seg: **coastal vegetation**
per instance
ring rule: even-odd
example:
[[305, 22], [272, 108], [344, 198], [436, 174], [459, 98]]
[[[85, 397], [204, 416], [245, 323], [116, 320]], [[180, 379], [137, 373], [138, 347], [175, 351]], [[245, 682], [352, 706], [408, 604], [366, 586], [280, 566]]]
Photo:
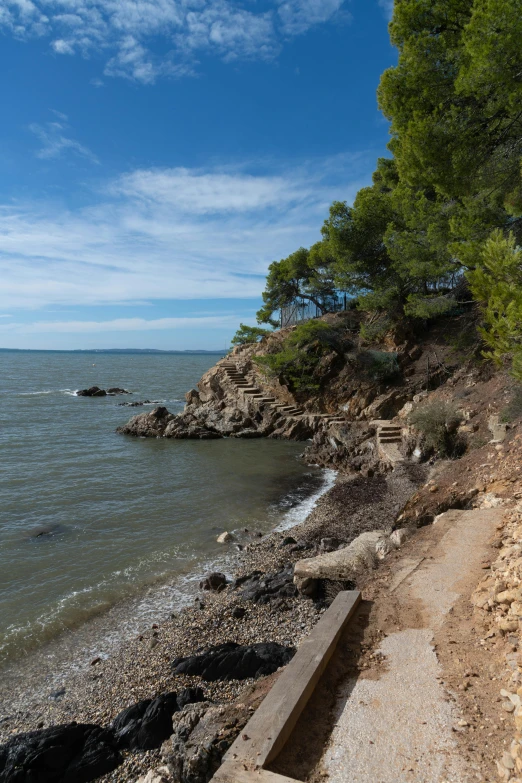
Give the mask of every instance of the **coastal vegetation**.
[[389, 157], [379, 159], [370, 186], [360, 189], [352, 204], [335, 200], [321, 229], [322, 239], [310, 248], [302, 248], [270, 265], [261, 308], [257, 315], [259, 324], [278, 325], [277, 312], [298, 299], [315, 304], [319, 314], [326, 312], [337, 291], [356, 299], [357, 309], [382, 314], [384, 324], [432, 319], [451, 313], [462, 298], [479, 302], [483, 312], [482, 334], [486, 358], [508, 363], [517, 377], [522, 377], [522, 316], [520, 243], [522, 236], [522, 85], [521, 14], [518, 0], [402, 0], [396, 4], [389, 28], [391, 41], [398, 51], [398, 64], [383, 73], [378, 90], [378, 105], [390, 124]]

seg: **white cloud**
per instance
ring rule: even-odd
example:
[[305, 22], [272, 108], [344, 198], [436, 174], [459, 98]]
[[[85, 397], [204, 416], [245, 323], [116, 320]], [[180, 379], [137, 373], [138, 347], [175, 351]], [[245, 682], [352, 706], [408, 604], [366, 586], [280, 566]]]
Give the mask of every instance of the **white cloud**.
[[302, 183], [298, 180], [290, 180], [282, 176], [271, 176], [259, 177], [218, 172], [206, 172], [181, 168], [174, 169], [140, 170], [121, 177], [112, 187], [113, 192], [131, 198], [137, 198], [149, 203], [167, 205], [184, 213], [199, 214], [258, 211], [269, 207], [283, 206], [304, 201], [311, 196], [309, 191], [302, 188]]
[[283, 0], [279, 7], [278, 12], [282, 25], [283, 31], [289, 35], [298, 35], [307, 31], [310, 27], [327, 21], [335, 15], [343, 4], [343, 0]]
[[388, 19], [392, 18], [394, 7], [394, 0], [378, 0], [379, 6], [383, 8], [385, 12]]
[[23, 323], [0, 324], [0, 334], [12, 333], [23, 334], [59, 333], [63, 334], [123, 332], [136, 332], [187, 329], [191, 330], [198, 329], [227, 328], [234, 329], [237, 325], [237, 315], [232, 315], [197, 317], [170, 317], [158, 319], [128, 318], [113, 319], [106, 321], [61, 321], [49, 322], [43, 321]]
[[[36, 152], [36, 156], [42, 159], [55, 159], [61, 156], [65, 151], [69, 151], [94, 163], [99, 163], [97, 157], [86, 147], [75, 140], [64, 135], [68, 127], [63, 121], [59, 122], [54, 121], [42, 124], [34, 123], [29, 126], [29, 130], [39, 139], [42, 144], [41, 148]], [[59, 112], [52, 110], [61, 120], [68, 118]]]
[[[338, 12], [343, 0], [272, 0], [272, 5], [259, 11], [249, 0], [243, 0], [243, 6], [232, 0], [33, 0], [0, 0], [0, 26], [22, 39], [34, 36], [49, 38], [52, 50], [58, 55], [89, 54], [95, 50], [106, 54], [105, 74], [112, 76], [122, 76], [148, 84], [163, 75], [180, 76], [194, 73], [196, 52], [214, 53], [227, 61], [248, 58], [270, 59], [277, 55], [286, 37], [302, 34], [315, 25], [326, 22]], [[154, 38], [167, 45], [167, 53], [160, 56], [154, 53]]]
[[320, 239], [320, 226], [334, 197], [351, 200], [360, 186], [368, 183], [372, 164], [365, 158], [340, 158], [310, 162], [301, 169], [262, 176], [235, 171], [171, 169], [134, 171], [104, 185], [95, 195], [99, 200], [90, 206], [71, 210], [56, 204], [21, 204], [0, 206], [0, 312], [52, 306], [95, 305], [165, 299], [241, 298], [259, 296], [268, 264], [301, 246]]

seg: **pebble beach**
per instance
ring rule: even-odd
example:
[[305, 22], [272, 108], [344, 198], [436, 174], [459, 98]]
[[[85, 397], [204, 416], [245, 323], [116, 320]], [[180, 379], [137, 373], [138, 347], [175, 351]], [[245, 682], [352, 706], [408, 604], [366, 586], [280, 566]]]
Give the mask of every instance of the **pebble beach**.
[[[171, 663], [174, 658], [189, 655], [227, 641], [245, 644], [269, 641], [296, 647], [309, 632], [325, 610], [327, 603], [293, 596], [275, 597], [265, 603], [245, 599], [232, 581], [222, 592], [199, 591], [194, 597], [194, 604], [171, 616], [167, 621], [153, 624], [106, 659], [98, 658], [68, 676], [60, 693], [51, 698], [32, 702], [28, 698], [22, 710], [23, 692], [3, 694], [3, 713], [0, 725], [0, 743], [19, 732], [75, 721], [108, 725], [121, 710], [140, 700], [193, 685], [202, 685], [206, 700], [220, 705], [234, 701], [254, 680], [203, 683], [198, 677], [172, 674]], [[333, 537], [345, 544], [366, 530], [389, 527], [422, 478], [422, 469], [412, 466], [408, 469], [368, 478], [339, 475], [334, 486], [320, 499], [305, 521], [289, 530], [273, 532], [248, 544], [240, 555], [236, 578], [246, 577], [256, 571], [266, 574], [277, 572], [299, 559], [316, 554], [322, 538]], [[133, 781], [159, 761], [159, 750], [128, 754], [122, 766], [102, 779], [106, 781]]]

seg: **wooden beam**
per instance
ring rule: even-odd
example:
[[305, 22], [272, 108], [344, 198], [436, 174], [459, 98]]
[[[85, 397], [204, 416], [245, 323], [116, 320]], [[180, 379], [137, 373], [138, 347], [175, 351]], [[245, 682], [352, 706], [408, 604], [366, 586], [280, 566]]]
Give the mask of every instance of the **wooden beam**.
[[303, 640], [294, 657], [287, 666], [248, 723], [223, 758], [223, 765], [212, 779], [213, 783], [252, 783], [255, 779], [261, 783], [291, 783], [290, 779], [267, 772], [264, 768], [280, 753], [327, 665], [340, 637], [361, 599], [360, 591], [342, 591], [336, 598], [307, 638]]

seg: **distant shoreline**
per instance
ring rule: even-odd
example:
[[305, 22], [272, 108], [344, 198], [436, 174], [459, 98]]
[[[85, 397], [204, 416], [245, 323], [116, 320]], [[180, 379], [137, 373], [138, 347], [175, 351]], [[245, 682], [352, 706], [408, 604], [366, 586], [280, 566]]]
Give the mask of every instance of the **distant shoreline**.
[[172, 355], [222, 355], [226, 354], [226, 349], [204, 350], [200, 349], [174, 350], [148, 349], [131, 348], [127, 349], [121, 349], [117, 348], [111, 349], [30, 349], [0, 348], [0, 353], [8, 352], [25, 353], [63, 353], [86, 354], [94, 353], [99, 354], [149, 354]]

